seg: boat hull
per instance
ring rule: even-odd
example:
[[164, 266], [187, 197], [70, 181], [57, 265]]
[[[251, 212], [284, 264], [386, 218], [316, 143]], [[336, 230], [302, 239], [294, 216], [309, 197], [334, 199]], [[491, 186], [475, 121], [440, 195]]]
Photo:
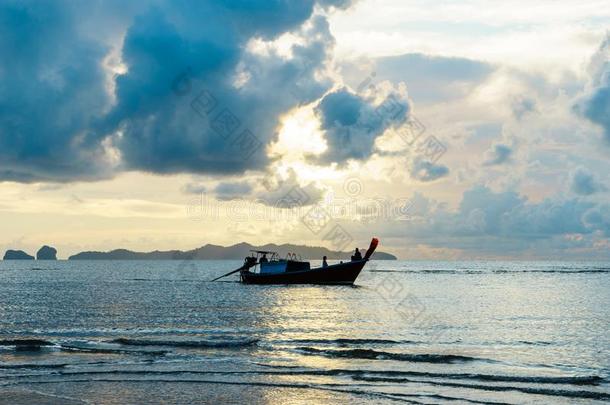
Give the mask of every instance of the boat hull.
[[322, 268], [322, 267], [304, 271], [297, 271], [274, 274], [266, 274], [254, 273], [247, 270], [242, 270], [240, 274], [242, 282], [246, 284], [309, 284], [352, 285], [368, 260], [357, 260], [329, 266]]

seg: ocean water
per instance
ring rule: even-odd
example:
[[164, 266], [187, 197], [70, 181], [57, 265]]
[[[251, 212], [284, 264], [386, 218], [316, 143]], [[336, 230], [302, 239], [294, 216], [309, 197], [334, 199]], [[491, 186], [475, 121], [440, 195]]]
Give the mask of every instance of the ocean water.
[[418, 404], [577, 404], [610, 402], [610, 263], [588, 262], [441, 262], [371, 261], [353, 286], [253, 286], [236, 283], [236, 275], [221, 283], [207, 281], [240, 265], [241, 261], [153, 262], [58, 262], [0, 262], [0, 404], [159, 404], [164, 403], [317, 404], [411, 403]]

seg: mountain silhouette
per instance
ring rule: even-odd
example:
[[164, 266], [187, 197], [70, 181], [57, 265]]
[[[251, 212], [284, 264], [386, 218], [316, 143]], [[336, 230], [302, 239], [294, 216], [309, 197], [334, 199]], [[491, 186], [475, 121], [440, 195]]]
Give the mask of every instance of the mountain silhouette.
[[[349, 260], [353, 252], [332, 251], [323, 247], [314, 247], [290, 244], [279, 245], [271, 244], [256, 246], [243, 242], [227, 247], [209, 244], [192, 250], [184, 251], [176, 250], [144, 252], [137, 252], [124, 249], [118, 249], [107, 252], [89, 251], [79, 253], [69, 257], [69, 260], [239, 260], [249, 255], [251, 250], [277, 251], [281, 257], [285, 257], [289, 253], [295, 253], [303, 259], [320, 259], [325, 255], [330, 260]], [[383, 252], [376, 252], [372, 258], [378, 260], [397, 260], [396, 256]], [[360, 250], [365, 252], [366, 248]]]

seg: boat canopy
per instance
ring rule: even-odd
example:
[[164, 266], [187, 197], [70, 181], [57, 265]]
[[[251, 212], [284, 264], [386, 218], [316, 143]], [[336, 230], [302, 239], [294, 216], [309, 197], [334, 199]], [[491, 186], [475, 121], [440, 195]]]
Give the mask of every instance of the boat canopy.
[[261, 254], [277, 254], [277, 252], [273, 251], [254, 250], [251, 250], [249, 251], [254, 253]]
[[279, 257], [278, 253], [273, 251], [255, 250], [250, 250], [252, 257], [256, 257], [257, 259], [262, 257], [265, 256], [267, 260], [271, 261], [275, 261], [279, 259]]

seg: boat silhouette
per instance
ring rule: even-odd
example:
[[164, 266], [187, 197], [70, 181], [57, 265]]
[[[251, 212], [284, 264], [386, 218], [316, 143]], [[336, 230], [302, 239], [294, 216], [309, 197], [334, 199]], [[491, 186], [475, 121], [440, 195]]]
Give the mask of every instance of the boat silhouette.
[[244, 265], [230, 274], [240, 271], [240, 282], [247, 284], [319, 284], [342, 285], [352, 285], [374, 252], [379, 242], [377, 238], [373, 238], [364, 258], [358, 255], [352, 256], [353, 260], [315, 268], [311, 268], [310, 262], [299, 260], [294, 254], [290, 254], [284, 259], [280, 258], [277, 252], [267, 251], [252, 251], [252, 255], [245, 258]]

